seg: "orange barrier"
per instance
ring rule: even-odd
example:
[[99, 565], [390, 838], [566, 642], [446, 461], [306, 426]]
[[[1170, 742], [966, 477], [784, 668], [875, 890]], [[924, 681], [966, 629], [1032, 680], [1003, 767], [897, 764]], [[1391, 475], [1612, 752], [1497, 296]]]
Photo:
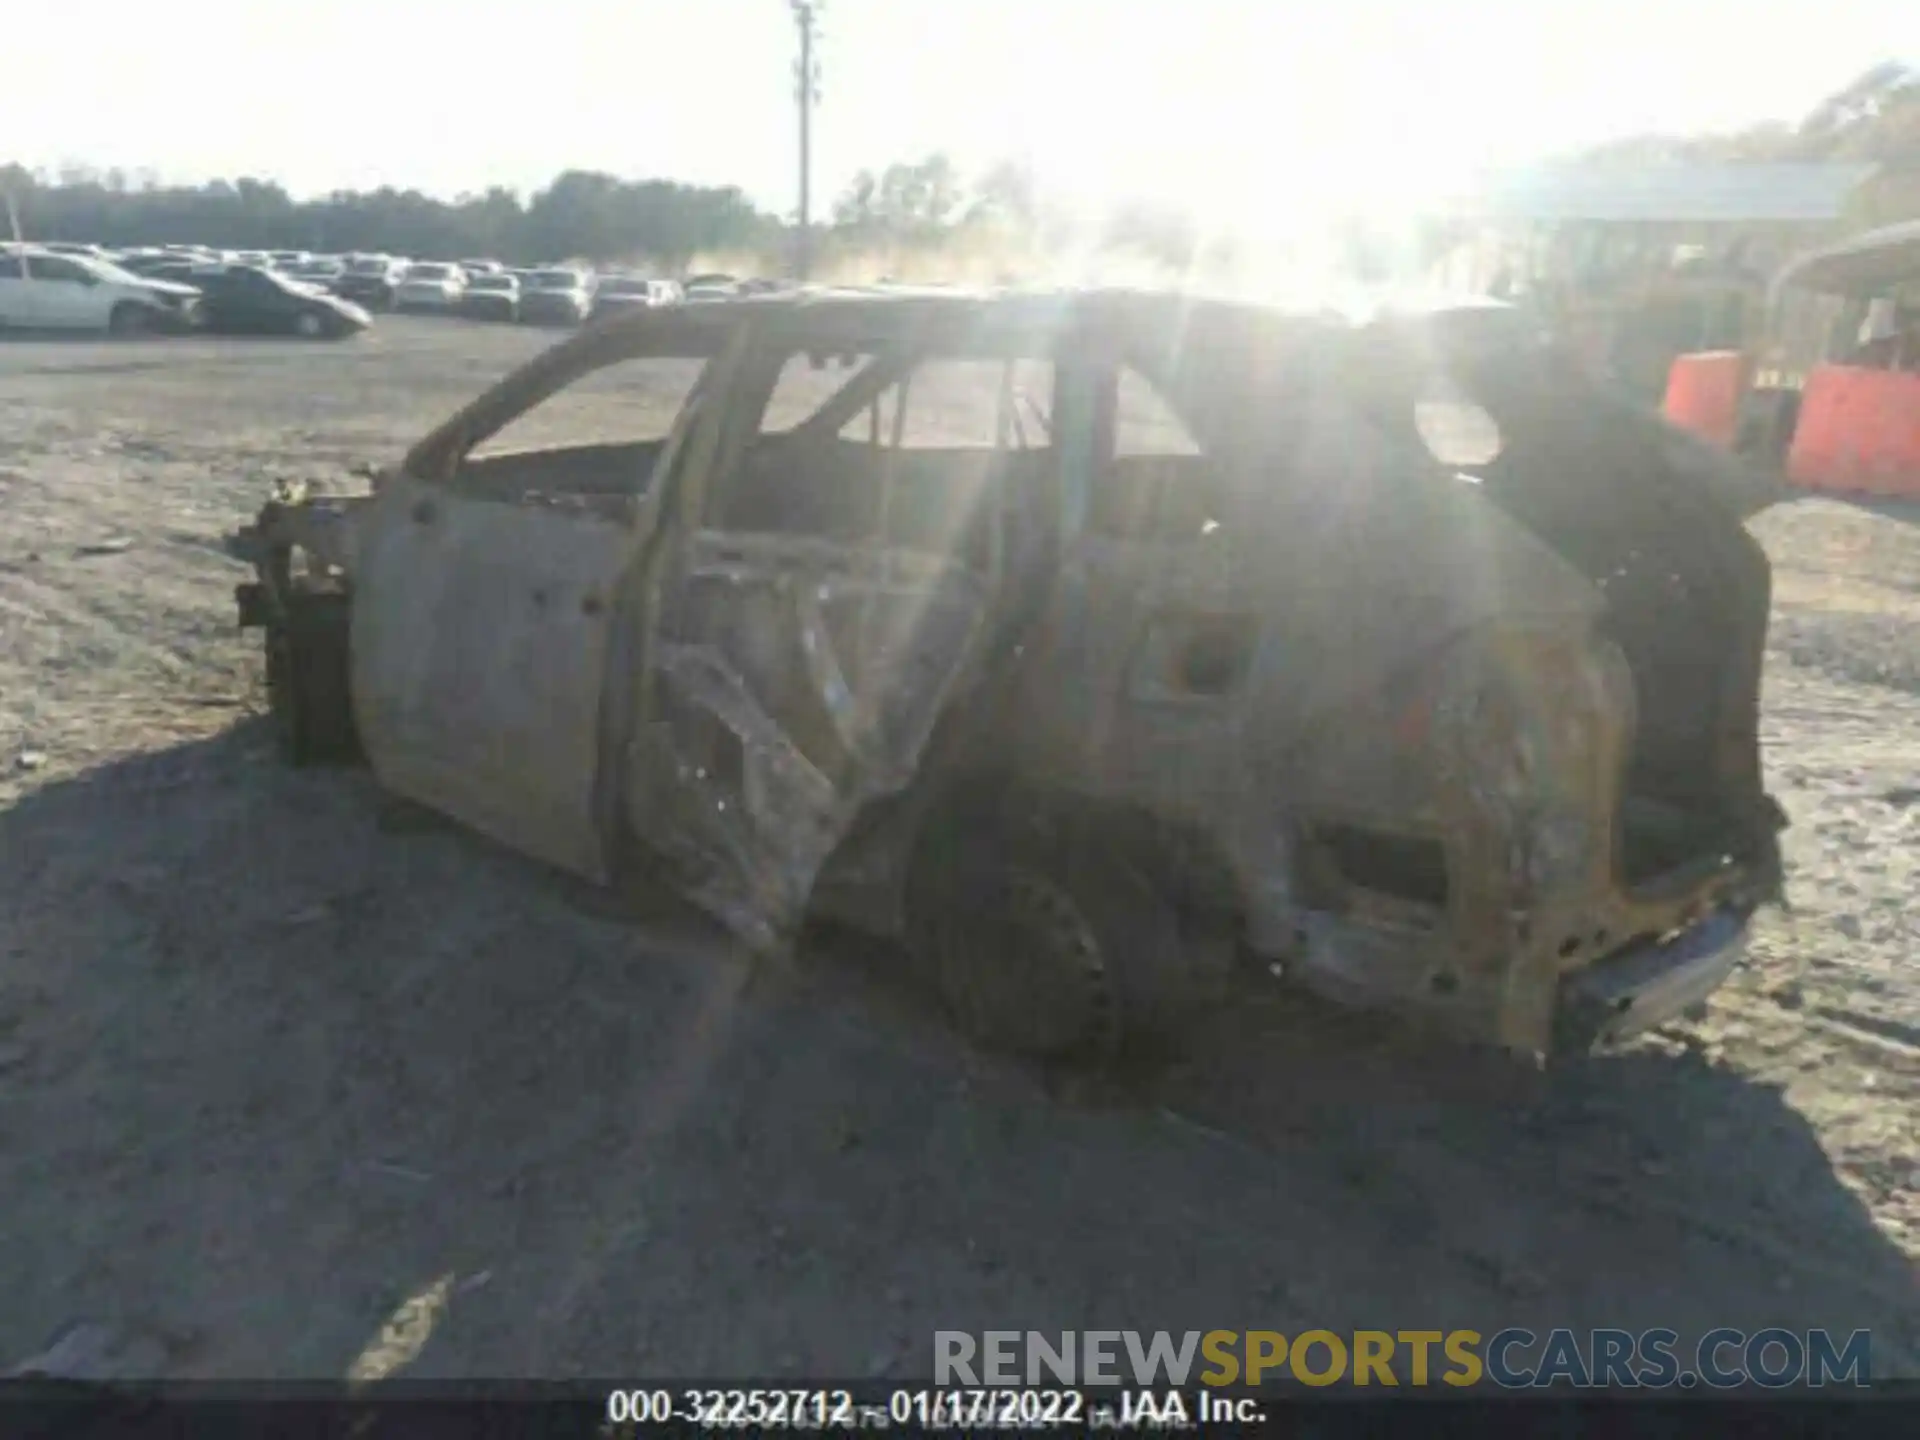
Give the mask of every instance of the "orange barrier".
[[1670, 421], [1726, 448], [1733, 448], [1737, 432], [1741, 399], [1746, 387], [1748, 367], [1744, 356], [1735, 350], [1683, 354], [1672, 361], [1662, 410]]
[[1811, 488], [1920, 498], [1920, 374], [1830, 365], [1815, 368], [1808, 376], [1788, 460], [1788, 477], [1794, 484]]

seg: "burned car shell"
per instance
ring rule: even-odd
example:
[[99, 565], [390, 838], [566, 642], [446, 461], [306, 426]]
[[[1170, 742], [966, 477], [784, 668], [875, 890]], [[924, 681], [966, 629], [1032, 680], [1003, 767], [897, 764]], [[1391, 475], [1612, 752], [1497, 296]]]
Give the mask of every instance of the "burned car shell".
[[[239, 546], [262, 573], [241, 595], [243, 624], [286, 615], [292, 551], [351, 598], [351, 716], [381, 782], [558, 866], [606, 881], [632, 845], [667, 863], [687, 893], [754, 945], [782, 945], [812, 906], [909, 931], [913, 860], [942, 819], [993, 811], [1058, 837], [1096, 835], [1181, 909], [1222, 920], [1263, 963], [1335, 995], [1428, 1015], [1466, 1037], [1531, 1052], [1584, 1048], [1655, 1024], [1708, 994], [1736, 963], [1750, 912], [1778, 891], [1777, 810], [1760, 785], [1756, 706], [1769, 591], [1766, 559], [1704, 477], [1717, 462], [1656, 418], [1612, 401], [1477, 306], [1351, 317], [1152, 294], [798, 293], [610, 319], [534, 360], [426, 438], [369, 498], [270, 506]], [[770, 357], [867, 348], [911, 365], [944, 354], [1045, 357], [1055, 368], [1048, 448], [1017, 485], [1003, 464], [974, 465], [967, 504], [992, 531], [973, 564], [956, 550], [729, 523], [723, 501], [750, 453]], [[636, 495], [545, 494], [536, 452], [522, 504], [461, 494], [461, 458], [474, 443], [588, 371], [637, 354], [702, 356], [708, 368]], [[1193, 461], [1120, 462], [1112, 441], [1115, 376], [1124, 364], [1158, 384], [1201, 442]], [[1507, 443], [1472, 473], [1448, 470], [1417, 444], [1416, 410], [1433, 384], [1485, 407]]]

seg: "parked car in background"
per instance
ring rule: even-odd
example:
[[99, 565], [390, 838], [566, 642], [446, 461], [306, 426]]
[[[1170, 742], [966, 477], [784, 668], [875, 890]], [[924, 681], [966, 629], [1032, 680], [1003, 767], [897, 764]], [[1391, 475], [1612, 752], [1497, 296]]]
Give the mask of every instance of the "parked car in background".
[[584, 272], [569, 268], [547, 268], [533, 271], [522, 284], [518, 318], [525, 323], [551, 325], [578, 325], [586, 319], [592, 308], [593, 298], [591, 282]]
[[187, 259], [175, 256], [168, 264], [157, 267], [148, 273], [151, 278], [199, 288], [206, 280], [219, 274], [227, 267], [224, 262]]
[[389, 310], [393, 307], [395, 292], [406, 271], [406, 263], [390, 255], [349, 255], [342, 274], [333, 287], [336, 294], [373, 310]]
[[331, 293], [344, 272], [342, 261], [329, 257], [317, 257], [291, 265], [283, 272], [291, 279], [320, 290]]
[[217, 334], [284, 334], [310, 338], [339, 338], [368, 328], [372, 319], [365, 308], [336, 295], [326, 294], [273, 271], [255, 266], [230, 266], [204, 277], [199, 308], [203, 327]]
[[96, 244], [84, 242], [54, 241], [40, 242], [38, 248], [50, 253], [80, 256], [84, 258], [101, 259], [107, 258], [103, 247]]
[[401, 277], [394, 291], [393, 305], [394, 311], [407, 312], [451, 313], [456, 310], [466, 284], [466, 274], [455, 264], [438, 262], [425, 262], [412, 264]]
[[620, 275], [601, 275], [594, 287], [591, 317], [597, 319], [609, 314], [622, 313], [637, 308], [671, 303], [676, 294], [672, 282], [638, 276]]
[[123, 334], [191, 329], [199, 296], [196, 288], [155, 277], [143, 277], [87, 256], [56, 253], [45, 247], [8, 245], [0, 249], [0, 328], [31, 330], [89, 330]]
[[268, 253], [271, 267], [286, 273], [291, 268], [312, 259], [310, 252], [302, 250], [276, 250]]
[[519, 282], [515, 276], [505, 273], [481, 273], [470, 277], [458, 303], [459, 313], [470, 318], [512, 322], [519, 318], [521, 292]]
[[682, 298], [689, 303], [695, 303], [719, 301], [733, 298], [738, 292], [733, 282], [720, 283], [708, 281], [685, 284]]
[[269, 252], [258, 250], [230, 251], [231, 263], [260, 268], [272, 268], [273, 262]]
[[182, 255], [164, 250], [140, 250], [124, 253], [115, 262], [120, 268], [137, 275], [151, 275], [166, 267], [182, 263]]
[[479, 258], [481, 259], [463, 259], [458, 262], [459, 267], [470, 276], [482, 274], [492, 274], [503, 273], [506, 268], [499, 260]]

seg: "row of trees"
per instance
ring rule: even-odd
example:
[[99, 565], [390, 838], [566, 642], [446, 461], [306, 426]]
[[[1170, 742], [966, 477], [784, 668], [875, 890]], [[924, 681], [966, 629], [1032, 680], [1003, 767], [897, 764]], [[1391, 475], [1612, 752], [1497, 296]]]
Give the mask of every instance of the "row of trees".
[[1867, 226], [1920, 218], [1920, 68], [1890, 60], [1874, 66], [1818, 104], [1797, 123], [1768, 123], [1732, 133], [1687, 136], [1641, 135], [1609, 143], [1581, 157], [1584, 163], [1600, 166], [1679, 162], [1872, 162], [1880, 166], [1878, 175], [1861, 189], [1854, 221]]
[[190, 186], [162, 186], [147, 178], [69, 168], [55, 176], [0, 165], [0, 188], [11, 192], [24, 229], [35, 239], [71, 239], [118, 245], [198, 242], [245, 249], [382, 250], [417, 256], [491, 255], [530, 261], [575, 256], [605, 261], [639, 252], [672, 263], [706, 251], [763, 247], [778, 236], [779, 222], [757, 210], [737, 188], [692, 186], [664, 180], [629, 181], [598, 172], [568, 171], [525, 200], [500, 186], [445, 202], [415, 190], [340, 191], [319, 199], [296, 201], [276, 182], [247, 178]]
[[1145, 201], [1123, 202], [1096, 216], [1078, 212], [1047, 196], [1030, 170], [1004, 161], [968, 181], [943, 153], [917, 160], [859, 172], [834, 203], [826, 249], [857, 253], [884, 251], [911, 262], [916, 253], [937, 260], [975, 256], [1013, 266], [1067, 254], [1128, 259], [1158, 269], [1189, 273], [1196, 269], [1229, 271], [1238, 259], [1239, 241], [1224, 233], [1202, 234], [1192, 216], [1172, 206]]
[[[31, 236], [122, 244], [198, 241], [240, 248], [376, 249], [423, 256], [491, 255], [517, 259], [647, 260], [673, 266], [706, 255], [768, 272], [785, 270], [793, 252], [791, 226], [754, 206], [740, 190], [570, 170], [527, 198], [500, 186], [446, 201], [412, 190], [344, 191], [296, 202], [277, 182], [248, 178], [189, 187], [161, 185], [149, 176], [70, 169], [51, 175], [0, 164], [0, 188], [11, 192]], [[1161, 268], [1229, 274], [1237, 258], [1230, 238], [1198, 235], [1190, 217], [1164, 207], [1136, 203], [1090, 219], [1053, 203], [1027, 169], [1007, 163], [968, 178], [942, 153], [857, 174], [835, 202], [813, 249], [825, 274], [1029, 271], [1062, 254], [1124, 255]], [[1875, 161], [1881, 175], [1862, 191], [1856, 223], [1873, 224], [1920, 216], [1920, 70], [1893, 61], [1873, 67], [1794, 124], [1761, 126], [1731, 135], [1632, 137], [1579, 157], [1594, 166], [1682, 161]], [[1348, 267], [1372, 279], [1419, 257], [1390, 254], [1352, 221], [1335, 225], [1333, 238]], [[1425, 255], [1445, 245], [1444, 225], [1430, 223], [1414, 249]]]
[[[11, 193], [26, 231], [34, 239], [93, 241], [111, 246], [197, 242], [243, 249], [381, 250], [416, 256], [492, 255], [528, 261], [568, 258], [608, 261], [644, 258], [667, 266], [718, 254], [768, 270], [783, 269], [791, 254], [791, 225], [756, 208], [737, 188], [692, 186], [665, 180], [628, 180], [600, 172], [569, 170], [527, 199], [502, 186], [444, 201], [415, 190], [342, 191], [299, 202], [273, 181], [246, 177], [191, 186], [161, 185], [153, 177], [70, 167], [53, 175], [0, 164], [0, 189]], [[814, 248], [829, 270], [880, 256], [882, 263], [969, 255], [1008, 263], [1066, 247], [1129, 250], [1172, 266], [1189, 263], [1197, 246], [1191, 225], [1179, 213], [1142, 205], [1116, 211], [1089, 237], [1081, 219], [1046, 203], [1029, 171], [1002, 164], [969, 181], [943, 153], [856, 175], [834, 206]]]

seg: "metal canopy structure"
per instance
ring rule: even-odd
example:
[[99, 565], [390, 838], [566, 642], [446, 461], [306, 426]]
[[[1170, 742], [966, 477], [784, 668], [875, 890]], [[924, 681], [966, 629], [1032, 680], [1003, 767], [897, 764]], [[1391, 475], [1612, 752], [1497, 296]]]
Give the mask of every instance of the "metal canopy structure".
[[1871, 163], [1731, 163], [1650, 165], [1637, 167], [1559, 166], [1517, 172], [1492, 181], [1447, 208], [1458, 218], [1517, 223], [1701, 224], [1822, 223], [1840, 219], [1850, 198], [1880, 167]]
[[1900, 285], [1920, 278], [1920, 221], [1909, 221], [1869, 231], [1791, 260], [1775, 278], [1774, 296], [1787, 287], [1863, 299], [1877, 296]]

